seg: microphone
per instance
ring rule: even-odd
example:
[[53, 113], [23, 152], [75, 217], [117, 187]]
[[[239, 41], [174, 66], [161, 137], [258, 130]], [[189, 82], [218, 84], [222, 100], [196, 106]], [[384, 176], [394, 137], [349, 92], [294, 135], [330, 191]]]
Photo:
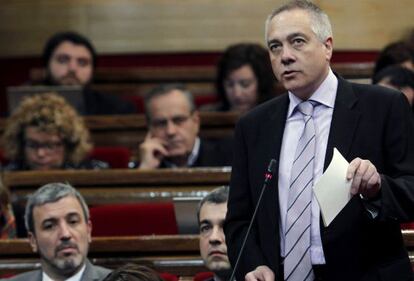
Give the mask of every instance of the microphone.
[[245, 236], [238, 256], [229, 281], [233, 281], [240, 259], [245, 247], [245, 245], [249, 235], [259, 207], [265, 190], [268, 185], [275, 174], [277, 161], [275, 159], [271, 159], [267, 168], [266, 173], [265, 171], [264, 181], [259, 198], [256, 205], [254, 212], [251, 219]]

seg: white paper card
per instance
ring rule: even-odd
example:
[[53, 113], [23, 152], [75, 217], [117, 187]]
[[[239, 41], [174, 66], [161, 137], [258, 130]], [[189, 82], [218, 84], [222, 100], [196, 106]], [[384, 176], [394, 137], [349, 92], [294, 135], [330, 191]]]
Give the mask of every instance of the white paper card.
[[346, 174], [349, 164], [346, 160], [336, 148], [334, 148], [333, 157], [329, 166], [314, 187], [314, 193], [319, 204], [325, 226], [328, 226], [350, 200], [351, 196], [350, 190], [351, 186], [351, 181], [346, 181]]

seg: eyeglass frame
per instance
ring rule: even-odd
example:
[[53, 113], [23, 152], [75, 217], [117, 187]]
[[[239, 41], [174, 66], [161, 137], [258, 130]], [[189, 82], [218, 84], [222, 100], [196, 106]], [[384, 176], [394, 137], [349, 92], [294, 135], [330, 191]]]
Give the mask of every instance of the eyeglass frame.
[[34, 140], [28, 139], [26, 139], [23, 145], [24, 147], [33, 151], [38, 151], [39, 149], [43, 149], [47, 151], [56, 151], [61, 148], [65, 145], [64, 141], [48, 142], [46, 142], [42, 143]]
[[192, 110], [189, 115], [177, 115], [170, 118], [161, 118], [157, 120], [156, 118], [149, 121], [149, 125], [151, 129], [158, 130], [165, 130], [168, 126], [168, 122], [172, 122], [175, 126], [180, 127], [185, 123], [191, 118], [192, 118], [196, 110]]

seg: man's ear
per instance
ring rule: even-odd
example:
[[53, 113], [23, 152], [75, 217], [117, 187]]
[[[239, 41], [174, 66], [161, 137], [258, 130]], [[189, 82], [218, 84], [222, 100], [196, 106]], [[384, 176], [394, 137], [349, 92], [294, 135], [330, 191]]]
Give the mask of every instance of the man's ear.
[[328, 37], [323, 44], [324, 44], [324, 45], [326, 49], [326, 57], [327, 61], [330, 61], [331, 58], [333, 53], [333, 39], [332, 37]]
[[200, 115], [198, 110], [195, 110], [192, 115], [191, 117], [194, 122], [198, 125], [198, 128], [200, 128]]
[[92, 239], [92, 224], [91, 220], [89, 220], [87, 221], [88, 237], [88, 242], [91, 243]]
[[29, 242], [33, 252], [37, 253], [38, 250], [36, 237], [35, 237], [34, 233], [30, 232], [28, 232], [28, 236]]

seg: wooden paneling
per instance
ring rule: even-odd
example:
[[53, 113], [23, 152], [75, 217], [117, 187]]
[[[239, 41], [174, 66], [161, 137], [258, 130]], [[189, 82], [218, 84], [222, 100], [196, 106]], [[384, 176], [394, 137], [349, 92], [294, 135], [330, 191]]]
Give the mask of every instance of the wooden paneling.
[[[230, 44], [245, 41], [264, 42], [264, 22], [268, 14], [284, 0], [262, 1], [240, 0], [231, 1], [201, 0], [182, 1], [178, 0], [145, 0], [141, 1], [127, 0], [118, 1], [112, 0], [79, 0], [75, 1], [63, 0], [20, 0], [18, 1], [2, 1], [0, 12], [0, 38], [7, 39], [7, 44], [0, 44], [0, 56], [39, 55], [46, 40], [50, 35], [58, 31], [70, 29], [79, 31], [91, 39], [96, 46], [99, 53], [135, 53], [158, 52], [203, 51], [221, 51]], [[339, 0], [315, 0], [330, 16], [334, 31], [334, 49], [369, 50], [378, 50], [391, 41], [397, 40], [412, 27], [412, 0], [399, 0], [397, 6], [395, 1], [385, 0], [347, 1]]]

